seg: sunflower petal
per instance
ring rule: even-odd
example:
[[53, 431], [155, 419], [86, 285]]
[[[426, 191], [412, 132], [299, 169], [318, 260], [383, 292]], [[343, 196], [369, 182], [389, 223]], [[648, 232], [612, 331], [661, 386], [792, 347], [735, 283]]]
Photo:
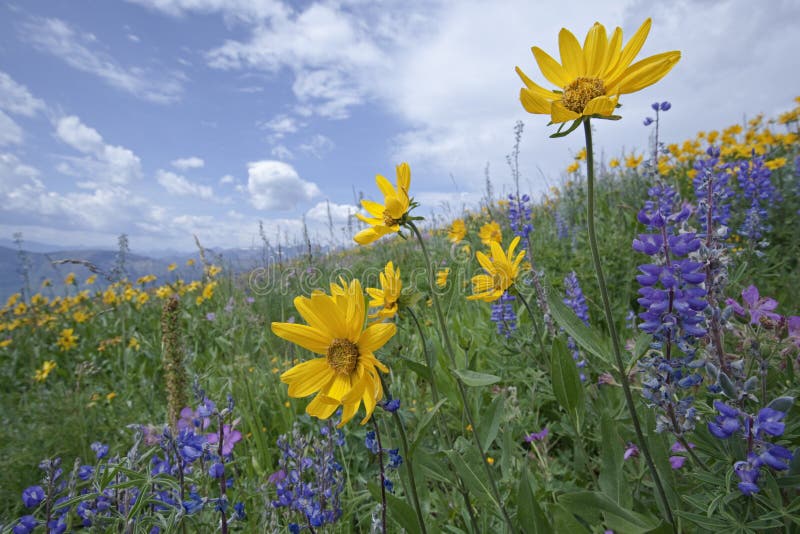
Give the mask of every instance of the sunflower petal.
[[590, 77], [597, 77], [604, 69], [603, 61], [605, 57], [608, 41], [605, 28], [600, 23], [595, 23], [587, 34], [584, 46], [584, 54], [586, 62], [586, 74]]
[[524, 109], [528, 112], [534, 114], [550, 114], [550, 102], [526, 88], [520, 88], [520, 101]]
[[396, 166], [397, 182], [398, 186], [397, 189], [398, 193], [404, 192], [406, 198], [408, 198], [410, 189], [410, 184], [411, 174], [410, 167], [408, 163], [404, 162]]
[[652, 20], [648, 17], [621, 51], [618, 62], [606, 76], [610, 79], [617, 78], [633, 61], [640, 51], [646, 40], [650, 30]]
[[572, 80], [569, 75], [557, 61], [539, 47], [533, 46], [532, 51], [542, 73], [550, 82], [558, 87], [566, 87]]
[[657, 82], [667, 74], [681, 58], [681, 54], [678, 50], [655, 55], [638, 62], [630, 66], [623, 74], [617, 85], [615, 93], [619, 94], [624, 94], [636, 92]]
[[271, 326], [272, 332], [279, 337], [285, 339], [311, 351], [318, 354], [327, 354], [328, 347], [330, 346], [332, 339], [320, 331], [310, 326], [291, 323], [285, 323], [273, 322]]
[[320, 295], [315, 295], [310, 298], [299, 296], [294, 299], [294, 306], [308, 325], [318, 330], [331, 339], [335, 337], [328, 327], [327, 317], [319, 311], [315, 304], [322, 297], [327, 297], [324, 293]]
[[281, 381], [289, 385], [288, 391], [288, 395], [293, 398], [300, 398], [305, 397], [320, 390], [328, 384], [334, 377], [334, 372], [328, 364], [326, 358], [316, 358], [311, 360], [298, 364], [285, 372], [280, 376]]
[[586, 64], [582, 48], [576, 37], [566, 28], [562, 28], [559, 34], [559, 45], [562, 67], [569, 75], [572, 80], [586, 75]]
[[371, 353], [385, 345], [396, 333], [396, 326], [392, 323], [380, 323], [373, 324], [366, 328], [362, 334], [358, 342], [359, 353]]
[[326, 388], [322, 389], [322, 394], [341, 403], [341, 400], [353, 387], [351, 375], [337, 373], [334, 379], [328, 384]]
[[335, 412], [340, 404], [335, 399], [331, 399], [319, 393], [309, 404], [306, 408], [306, 413], [320, 419], [327, 419]]
[[365, 199], [360, 201], [365, 210], [366, 209], [369, 214], [376, 218], [382, 219], [385, 208], [384, 205], [370, 200]]
[[559, 100], [551, 103], [551, 108], [550, 113], [552, 122], [557, 123], [561, 123], [577, 119], [581, 117], [579, 114], [565, 108], [562, 102]]
[[396, 196], [396, 191], [394, 187], [383, 175], [377, 174], [376, 177], [376, 183], [381, 192], [385, 197], [392, 196]]
[[599, 73], [601, 78], [606, 79], [610, 71], [614, 68], [620, 57], [622, 46], [622, 30], [618, 26], [614, 31], [606, 49], [606, 56], [603, 62], [604, 68], [603, 72]]
[[584, 110], [583, 115], [588, 116], [594, 115], [596, 114], [602, 116], [608, 116], [612, 115], [616, 106], [616, 98], [612, 98], [607, 96], [599, 96], [588, 102]]
[[476, 258], [483, 269], [488, 273], [492, 273], [494, 270], [494, 266], [491, 259], [479, 250], [476, 254]]
[[561, 97], [557, 93], [545, 89], [534, 82], [518, 67], [515, 67], [516, 72], [522, 80], [528, 90], [532, 93], [548, 100], [553, 100]]

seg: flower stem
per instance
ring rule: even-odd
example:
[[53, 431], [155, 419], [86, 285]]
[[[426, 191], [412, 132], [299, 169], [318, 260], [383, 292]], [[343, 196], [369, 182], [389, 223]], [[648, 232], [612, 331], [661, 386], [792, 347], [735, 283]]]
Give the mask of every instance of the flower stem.
[[386, 534], [386, 515], [387, 505], [385, 483], [385, 475], [383, 457], [383, 449], [380, 437], [379, 427], [376, 419], [373, 416], [372, 420], [375, 432], [378, 451], [378, 460], [380, 471], [381, 501], [381, 517], [382, 533]]
[[651, 455], [641, 427], [632, 395], [628, 376], [622, 358], [621, 347], [614, 320], [607, 288], [598, 249], [595, 227], [594, 212], [594, 177], [592, 135], [590, 121], [588, 117], [584, 119], [584, 128], [587, 158], [587, 219], [588, 233], [592, 259], [597, 278], [603, 304], [604, 312], [611, 336], [615, 360], [626, 402], [640, 447], [655, 485], [665, 516], [666, 521], [675, 528], [674, 520], [670, 505], [660, 478]]
[[537, 323], [536, 318], [530, 305], [519, 290], [515, 290], [515, 295], [519, 297], [527, 311], [531, 319], [533, 326], [535, 335], [539, 343], [540, 350], [543, 358], [546, 358], [545, 354], [544, 343]]
[[[504, 505], [495, 480], [493, 471], [486, 460], [486, 455], [477, 433], [477, 426], [470, 407], [464, 385], [461, 380], [455, 379], [460, 396], [464, 412], [473, 430], [472, 434], [486, 471], [492, 493], [509, 531], [514, 533], [515, 529], [513, 523]], [[456, 363], [455, 354], [437, 295], [433, 289], [435, 285], [433, 270], [428, 251], [421, 234], [414, 222], [410, 220], [407, 224], [415, 234], [423, 252], [432, 301], [446, 349], [452, 366], [456, 370]]]
[[426, 339], [422, 326], [412, 308], [409, 307], [405, 309], [411, 317], [417, 328], [420, 337], [426, 363], [431, 374], [431, 379], [430, 381], [432, 398], [435, 405], [440, 401], [439, 400], [438, 389], [435, 382], [434, 365], [427, 348]]
[[[403, 421], [397, 410], [391, 413], [397, 427], [401, 442], [401, 446], [403, 451], [404, 462], [411, 487], [411, 494], [412, 500], [420, 527], [422, 533], [427, 534], [426, 526], [418, 496], [417, 489], [413, 467], [412, 459], [409, 453], [409, 449], [407, 437]], [[387, 397], [390, 397], [388, 386], [385, 382], [383, 376], [379, 375], [384, 391], [387, 392]]]

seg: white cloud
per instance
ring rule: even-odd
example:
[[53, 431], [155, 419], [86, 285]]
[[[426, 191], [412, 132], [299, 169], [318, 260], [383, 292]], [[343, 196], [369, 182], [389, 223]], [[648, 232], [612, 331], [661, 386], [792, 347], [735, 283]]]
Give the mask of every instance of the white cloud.
[[68, 116], [60, 118], [56, 125], [56, 136], [65, 143], [88, 156], [80, 158], [72, 157], [64, 157], [62, 163], [58, 166], [58, 170], [63, 173], [78, 176], [92, 180], [84, 185], [91, 188], [95, 186], [96, 182], [122, 184], [140, 179], [142, 175], [140, 159], [130, 150], [124, 147], [105, 144], [101, 135], [94, 129], [82, 123], [77, 116]]
[[158, 10], [171, 16], [180, 17], [188, 13], [221, 13], [227, 17], [235, 18], [244, 21], [248, 21], [264, 19], [279, 15], [285, 15], [289, 9], [280, 0], [126, 0], [154, 10]]
[[294, 209], [297, 204], [310, 201], [321, 193], [318, 187], [315, 183], [302, 180], [293, 167], [287, 163], [271, 160], [254, 161], [248, 164], [248, 182], [247, 187], [252, 205], [258, 209], [267, 210], [287, 211]]
[[332, 202], [320, 202], [306, 212], [306, 216], [308, 220], [325, 224], [329, 224], [329, 211], [330, 217], [334, 223], [346, 223], [349, 217], [359, 211], [358, 207], [347, 204], [339, 204]]
[[0, 109], [0, 146], [16, 144], [21, 144], [23, 137], [23, 132], [20, 126], [10, 117], [2, 111]]
[[182, 93], [184, 76], [180, 73], [162, 69], [157, 73], [138, 67], [125, 67], [119, 64], [116, 59], [100, 48], [94, 35], [79, 32], [63, 20], [55, 18], [41, 18], [35, 17], [21, 24], [20, 31], [22, 39], [30, 43], [39, 50], [56, 56], [75, 69], [95, 75], [111, 86], [129, 93], [139, 98], [161, 104], [171, 103], [179, 100]]
[[227, 174], [220, 178], [219, 183], [220, 185], [233, 184], [235, 183], [235, 179], [232, 175], [228, 174]]
[[22, 115], [30, 117], [45, 108], [44, 102], [33, 96], [24, 85], [22, 85], [13, 80], [7, 73], [0, 71], [0, 108], [8, 112]]
[[259, 123], [259, 127], [266, 129], [281, 137], [288, 133], [293, 133], [297, 131], [299, 127], [297, 120], [285, 114], [280, 114], [267, 121]]
[[184, 170], [198, 168], [202, 168], [205, 164], [203, 159], [195, 156], [191, 156], [193, 157], [175, 159], [171, 163], [171, 165], [179, 169]]
[[302, 144], [297, 148], [301, 151], [312, 155], [319, 159], [323, 157], [333, 149], [335, 145], [331, 139], [321, 134], [317, 134], [305, 143]]
[[181, 196], [195, 196], [206, 199], [213, 198], [213, 191], [211, 187], [194, 183], [182, 176], [165, 170], [158, 170], [156, 173], [156, 178], [159, 184], [170, 194]]
[[355, 74], [359, 70], [379, 64], [383, 56], [381, 49], [370, 39], [368, 28], [342, 8], [315, 2], [299, 13], [275, 15], [268, 23], [259, 23], [253, 29], [249, 41], [228, 41], [206, 54], [211, 67], [222, 69], [236, 69], [253, 68], [277, 73], [282, 68], [291, 69], [295, 75], [293, 90], [299, 102], [320, 115], [333, 118], [345, 118], [350, 107], [364, 101], [366, 93]]
[[284, 145], [280, 144], [271, 149], [271, 153], [273, 157], [283, 160], [293, 159], [294, 155], [291, 150]]

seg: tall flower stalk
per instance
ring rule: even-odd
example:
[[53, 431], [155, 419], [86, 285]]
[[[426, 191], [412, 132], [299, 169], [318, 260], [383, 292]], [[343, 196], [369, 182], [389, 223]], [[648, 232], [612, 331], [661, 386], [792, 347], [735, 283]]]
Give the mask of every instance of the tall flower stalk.
[[613, 352], [626, 403], [637, 438], [640, 449], [644, 457], [653, 480], [667, 520], [670, 524], [674, 524], [673, 514], [662, 483], [642, 430], [631, 391], [630, 382], [625, 365], [622, 359], [622, 350], [613, 315], [604, 274], [598, 248], [595, 225], [594, 208], [595, 197], [594, 190], [593, 146], [590, 121], [588, 117], [584, 121], [584, 129], [587, 157], [587, 221], [589, 241], [593, 265], [599, 285], [605, 318], [608, 325], [612, 341]]

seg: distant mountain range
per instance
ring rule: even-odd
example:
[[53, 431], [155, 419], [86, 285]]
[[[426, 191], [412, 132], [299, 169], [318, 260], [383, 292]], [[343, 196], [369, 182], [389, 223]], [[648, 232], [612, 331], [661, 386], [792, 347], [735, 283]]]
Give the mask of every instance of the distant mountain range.
[[[12, 241], [0, 238], [0, 307], [11, 294], [22, 291], [26, 284], [24, 274], [26, 270], [30, 294], [41, 292], [48, 296], [63, 295], [65, 287], [63, 281], [70, 272], [74, 272], [82, 289], [83, 282], [92, 274], [89, 268], [77, 262], [87, 262], [111, 277], [117, 263], [118, 251], [87, 248], [60, 250], [57, 246], [24, 241], [22, 254]], [[157, 282], [180, 277], [186, 280], [200, 279], [202, 270], [198, 252], [189, 253], [185, 252], [155, 251], [147, 254], [128, 253], [125, 258], [124, 266], [127, 279], [133, 281], [142, 276], [152, 274], [158, 277]], [[246, 272], [277, 260], [277, 250], [270, 249], [205, 249], [207, 261], [238, 273]], [[283, 248], [281, 252], [284, 259], [289, 259], [305, 253], [305, 247], [298, 245]], [[101, 289], [110, 283], [102, 274], [97, 277], [95, 289]], [[53, 286], [42, 289], [42, 282], [49, 279]], [[177, 263], [177, 268], [171, 272], [167, 268], [172, 263]], [[195, 266], [187, 266], [186, 262], [191, 258], [195, 260]], [[314, 253], [319, 254], [325, 251], [317, 246]]]

